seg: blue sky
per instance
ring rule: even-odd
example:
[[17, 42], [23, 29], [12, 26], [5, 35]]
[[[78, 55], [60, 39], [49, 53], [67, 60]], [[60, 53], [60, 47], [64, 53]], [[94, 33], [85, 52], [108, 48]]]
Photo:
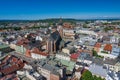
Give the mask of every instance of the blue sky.
[[66, 18], [78, 18], [76, 19], [84, 18], [88, 18], [105, 17], [120, 17], [120, 0], [0, 0], [0, 19], [38, 19], [53, 18], [57, 18], [61, 17]]

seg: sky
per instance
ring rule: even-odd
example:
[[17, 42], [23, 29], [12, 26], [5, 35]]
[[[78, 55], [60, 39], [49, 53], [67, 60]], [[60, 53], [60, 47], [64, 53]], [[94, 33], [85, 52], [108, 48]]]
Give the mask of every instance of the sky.
[[97, 18], [106, 17], [104, 18], [111, 17], [120, 17], [120, 0], [0, 0], [0, 19], [18, 19], [25, 20], [23, 19], [29, 20], [29, 19], [31, 20], [51, 18], [61, 18], [59, 17], [66, 18], [85, 19], [88, 18]]

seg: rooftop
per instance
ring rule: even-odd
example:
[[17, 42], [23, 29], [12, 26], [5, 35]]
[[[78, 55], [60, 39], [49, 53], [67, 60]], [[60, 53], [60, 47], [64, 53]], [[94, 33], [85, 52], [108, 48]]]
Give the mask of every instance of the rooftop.
[[119, 56], [120, 54], [120, 47], [113, 47], [112, 50], [111, 54], [117, 56]]
[[1, 43], [0, 44], [0, 49], [6, 48], [9, 47], [8, 45]]
[[40, 62], [37, 63], [41, 66], [40, 67], [45, 69], [56, 75], [59, 75], [59, 73], [57, 72], [60, 68], [61, 70], [61, 67], [57, 67], [56, 64], [58, 63], [54, 62], [52, 61], [54, 60], [49, 60], [45, 59], [47, 60], [42, 59]]
[[4, 60], [2, 60], [2, 63], [0, 65], [0, 72], [5, 75], [10, 74], [22, 68], [23, 68], [24, 64], [21, 60], [13, 56], [7, 56], [7, 58], [6, 56]]
[[79, 57], [80, 53], [74, 53], [73, 55], [72, 53], [70, 57], [73, 59], [77, 59]]
[[59, 52], [55, 55], [62, 55], [68, 57], [69, 57], [69, 55], [65, 53], [61, 52]]
[[33, 48], [31, 52], [35, 54], [43, 55], [44, 56], [48, 56], [48, 54], [44, 52], [42, 52], [37, 48]]
[[112, 51], [112, 45], [110, 44], [106, 44], [104, 48], [104, 50], [111, 51]]
[[66, 66], [67, 70], [72, 71], [73, 71], [73, 70], [75, 63], [76, 62], [64, 60], [60, 60], [60, 61], [62, 64], [62, 65]]
[[120, 72], [116, 73], [112, 71], [109, 71], [108, 74], [113, 80], [115, 80], [115, 78], [119, 78], [117, 79], [120, 80]]
[[105, 68], [104, 70], [103, 68], [104, 67], [99, 65], [93, 64], [91, 66], [90, 64], [89, 70], [93, 73], [91, 74], [98, 75], [104, 77], [106, 77], [107, 76], [107, 72]]
[[100, 48], [101, 47], [101, 43], [99, 43], [97, 42], [94, 47]]

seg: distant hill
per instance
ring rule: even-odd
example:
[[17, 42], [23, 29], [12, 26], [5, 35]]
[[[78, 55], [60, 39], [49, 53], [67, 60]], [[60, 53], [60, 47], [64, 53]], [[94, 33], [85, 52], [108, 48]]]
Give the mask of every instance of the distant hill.
[[[60, 19], [58, 18], [49, 18], [51, 19], [47, 19], [33, 20], [0, 20], [0, 23], [4, 23], [2, 22], [8, 23], [12, 23], [10, 22], [15, 23], [23, 22], [21, 23], [28, 22], [45, 22], [54, 23], [59, 22]], [[62, 21], [65, 22], [73, 22], [73, 23], [77, 21], [89, 21], [102, 20], [114, 21], [115, 20], [120, 20], [120, 18], [106, 18], [108, 19], [105, 18], [101, 19], [103, 18], [93, 19], [78, 19], [66, 18], [62, 18]]]

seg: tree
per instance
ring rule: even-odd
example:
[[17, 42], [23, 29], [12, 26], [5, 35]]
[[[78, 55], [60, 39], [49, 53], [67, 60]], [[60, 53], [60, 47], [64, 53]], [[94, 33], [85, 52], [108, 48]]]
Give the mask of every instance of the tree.
[[3, 35], [4, 38], [8, 37], [6, 36], [8, 35]]
[[98, 77], [95, 75], [93, 76], [94, 80], [106, 80], [101, 78], [102, 77]]
[[94, 56], [98, 56], [97, 52], [93, 49], [92, 51], [93, 55]]
[[97, 76], [95, 75], [93, 76], [94, 80], [97, 80]]
[[110, 27], [105, 27], [104, 30], [106, 32], [110, 31], [108, 30], [113, 30], [115, 28], [108, 26]]
[[91, 72], [87, 70], [88, 71], [85, 71], [82, 75], [80, 80], [94, 80]]
[[13, 29], [17, 31], [17, 30], [21, 30], [21, 27], [14, 27]]
[[83, 28], [88, 28], [87, 25], [88, 24], [83, 24]]
[[91, 72], [87, 70], [87, 71], [84, 72], [81, 77], [80, 80], [106, 80], [101, 78], [102, 77], [97, 77], [96, 75], [92, 75], [92, 73]]

